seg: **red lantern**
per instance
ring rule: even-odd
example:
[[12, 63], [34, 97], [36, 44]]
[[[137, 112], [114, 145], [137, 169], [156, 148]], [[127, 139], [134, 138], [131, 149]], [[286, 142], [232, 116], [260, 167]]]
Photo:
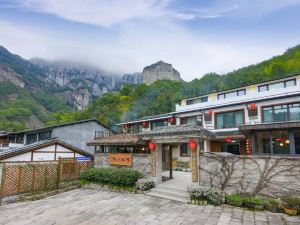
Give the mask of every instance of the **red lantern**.
[[150, 127], [149, 126], [149, 122], [148, 121], [144, 121], [143, 123], [143, 127], [146, 128]]
[[175, 120], [172, 116], [169, 120], [169, 121], [172, 125], [175, 121]]
[[189, 148], [192, 150], [196, 149], [197, 145], [197, 144], [192, 138], [189, 142]]
[[210, 108], [208, 111], [209, 116], [212, 116], [213, 112], [212, 108], [211, 110]]
[[156, 147], [154, 142], [149, 142], [149, 148], [151, 151], [155, 150], [155, 146]]
[[226, 141], [227, 143], [231, 143], [232, 139], [231, 138], [227, 138]]
[[250, 105], [250, 109], [253, 110], [255, 110], [257, 107], [255, 103], [251, 103]]

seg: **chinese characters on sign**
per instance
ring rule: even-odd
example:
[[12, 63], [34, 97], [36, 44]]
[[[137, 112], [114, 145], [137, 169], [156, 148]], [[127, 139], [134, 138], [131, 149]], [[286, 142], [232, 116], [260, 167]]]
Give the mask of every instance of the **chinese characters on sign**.
[[109, 163], [112, 165], [131, 166], [132, 166], [132, 154], [126, 153], [110, 153], [109, 156]]

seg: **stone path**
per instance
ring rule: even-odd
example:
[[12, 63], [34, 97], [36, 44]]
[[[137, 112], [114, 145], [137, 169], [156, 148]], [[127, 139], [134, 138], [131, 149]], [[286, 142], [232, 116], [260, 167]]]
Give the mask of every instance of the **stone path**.
[[153, 225], [158, 224], [186, 225], [188, 224], [211, 225], [224, 225], [228, 224], [235, 225], [261, 225], [266, 224], [279, 225], [300, 224], [300, 217], [292, 217], [282, 214], [274, 214], [267, 212], [254, 212], [242, 209], [225, 206], [215, 207], [211, 205], [203, 206], [198, 206], [185, 204], [138, 194], [130, 194], [101, 191], [82, 189], [78, 189], [63, 193], [41, 200], [30, 202], [15, 203], [7, 205], [0, 206], [0, 224], [11, 225], [51, 225], [55, 224], [72, 225], [79, 225], [86, 224], [90, 225], [97, 224], [109, 225], [118, 224], [122, 225], [149, 224]]

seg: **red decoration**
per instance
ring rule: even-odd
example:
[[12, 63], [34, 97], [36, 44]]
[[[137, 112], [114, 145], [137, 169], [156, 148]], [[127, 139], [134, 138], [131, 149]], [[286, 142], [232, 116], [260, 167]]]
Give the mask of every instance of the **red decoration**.
[[231, 143], [232, 139], [231, 138], [227, 138], [226, 141], [227, 143]]
[[258, 107], [257, 106], [255, 103], [251, 103], [250, 105], [250, 109], [253, 110], [254, 110]]
[[196, 149], [197, 145], [197, 144], [192, 138], [189, 142], [189, 148], [192, 150]]
[[151, 151], [155, 150], [156, 145], [155, 144], [154, 142], [149, 142], [149, 148]]
[[213, 113], [213, 110], [211, 109], [210, 110], [209, 108], [208, 113], [211, 117]]
[[169, 120], [169, 121], [172, 125], [175, 121], [175, 118], [173, 117], [172, 116]]
[[148, 128], [149, 126], [149, 122], [147, 121], [145, 121], [142, 123], [144, 128]]
[[274, 140], [278, 141], [282, 141], [286, 140], [282, 137], [278, 137], [280, 138], [277, 138]]
[[128, 124], [124, 124], [124, 128], [127, 129], [128, 128]]

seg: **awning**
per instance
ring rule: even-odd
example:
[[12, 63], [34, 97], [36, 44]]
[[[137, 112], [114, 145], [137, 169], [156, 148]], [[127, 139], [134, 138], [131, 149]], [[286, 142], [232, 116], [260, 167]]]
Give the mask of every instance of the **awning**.
[[284, 121], [280, 122], [264, 123], [257, 124], [247, 125], [240, 126], [239, 129], [241, 132], [245, 132], [253, 130], [259, 130], [282, 129], [296, 128], [300, 128], [300, 121]]

